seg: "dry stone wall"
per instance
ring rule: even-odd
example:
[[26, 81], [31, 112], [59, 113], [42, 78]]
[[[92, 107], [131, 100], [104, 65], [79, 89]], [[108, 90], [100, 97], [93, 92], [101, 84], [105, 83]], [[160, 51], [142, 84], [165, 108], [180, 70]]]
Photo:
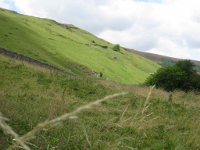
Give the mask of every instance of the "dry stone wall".
[[48, 69], [57, 71], [62, 72], [74, 77], [76, 77], [78, 76], [72, 73], [68, 72], [67, 72], [63, 70], [60, 69], [48, 64], [41, 62], [37, 60], [23, 55], [19, 53], [13, 52], [9, 50], [3, 49], [5, 48], [0, 48], [0, 54], [2, 54], [12, 58], [28, 62], [29, 63], [37, 65], [43, 67], [48, 68]]

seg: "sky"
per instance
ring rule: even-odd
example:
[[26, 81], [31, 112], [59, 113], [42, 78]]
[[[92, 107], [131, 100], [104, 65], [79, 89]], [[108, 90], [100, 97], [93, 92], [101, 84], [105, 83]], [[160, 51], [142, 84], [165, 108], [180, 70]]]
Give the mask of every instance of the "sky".
[[106, 40], [114, 44], [119, 44], [124, 47], [141, 51], [154, 53], [172, 57], [185, 59], [200, 60], [200, 1], [198, 0], [0, 0], [0, 7], [13, 10], [19, 13], [39, 17], [52, 19], [62, 23], [72, 24], [90, 32], [97, 36]]

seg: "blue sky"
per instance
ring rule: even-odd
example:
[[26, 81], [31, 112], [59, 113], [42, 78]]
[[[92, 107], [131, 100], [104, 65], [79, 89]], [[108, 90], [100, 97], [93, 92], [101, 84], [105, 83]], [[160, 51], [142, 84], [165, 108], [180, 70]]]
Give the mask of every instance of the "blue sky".
[[14, 1], [10, 0], [3, 0], [4, 3], [9, 6], [9, 9], [16, 10], [17, 12], [17, 7], [16, 9]]
[[143, 51], [165, 55], [178, 58], [200, 60], [200, 17], [199, 0], [121, 0], [55, 0], [0, 0], [0, 7], [11, 9], [23, 14], [46, 18], [53, 19], [59, 22], [73, 24], [90, 32], [99, 37], [114, 43], [118, 43], [122, 46], [138, 50]]

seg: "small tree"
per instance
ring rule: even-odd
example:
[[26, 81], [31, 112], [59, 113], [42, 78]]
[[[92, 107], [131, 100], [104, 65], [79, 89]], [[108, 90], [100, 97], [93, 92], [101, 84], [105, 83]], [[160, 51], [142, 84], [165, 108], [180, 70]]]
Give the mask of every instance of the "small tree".
[[117, 44], [113, 46], [115, 47], [111, 48], [115, 51], [120, 51], [120, 46], [121, 45]]
[[197, 71], [193, 68], [195, 67], [194, 63], [193, 63], [189, 60], [181, 60], [179, 61], [174, 65], [179, 68], [186, 73], [189, 78], [190, 76], [197, 73]]
[[151, 76], [145, 81], [146, 85], [156, 85], [156, 87], [161, 88], [167, 91], [172, 91], [176, 89], [180, 89], [184, 91], [195, 90], [200, 90], [200, 85], [199, 80], [200, 82], [200, 76], [194, 68], [196, 66], [189, 60], [180, 60], [182, 61], [178, 61], [174, 66], [161, 67], [163, 68], [158, 69], [156, 73]]

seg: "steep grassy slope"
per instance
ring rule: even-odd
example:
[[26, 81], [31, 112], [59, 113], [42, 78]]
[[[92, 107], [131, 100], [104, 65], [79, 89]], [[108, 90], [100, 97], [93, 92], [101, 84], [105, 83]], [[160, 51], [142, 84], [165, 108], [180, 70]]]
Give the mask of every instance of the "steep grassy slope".
[[[161, 55], [155, 54], [144, 52], [139, 51], [131, 49], [125, 49], [128, 50], [130, 52], [132, 52], [148, 59], [162, 66], [171, 66], [173, 65], [178, 61], [182, 59], [174, 58], [170, 57]], [[192, 60], [191, 61], [196, 65], [196, 69], [199, 73], [200, 71], [200, 61]]]
[[83, 76], [96, 74], [103, 73], [103, 78], [108, 79], [122, 83], [140, 83], [144, 81], [148, 77], [150, 72], [156, 71], [159, 67], [158, 65], [144, 58], [132, 53], [128, 52], [123, 49], [122, 48], [120, 52], [116, 52], [112, 50], [113, 45], [101, 39], [100, 39], [89, 33], [72, 25], [66, 24], [61, 24], [51, 20], [32, 17], [18, 14], [4, 9], [0, 9], [0, 47], [8, 49], [50, 64], [64, 70], [70, 71]]
[[[63, 114], [72, 112], [81, 106], [89, 103], [108, 95], [118, 92], [128, 92], [128, 94], [105, 101], [100, 104], [86, 109], [62, 122], [49, 125], [36, 133], [35, 136], [29, 135], [26, 143], [32, 150], [57, 149], [62, 150], [71, 149], [75, 150], [84, 149], [90, 149], [94, 150], [101, 149], [109, 150], [114, 149], [119, 150], [140, 149], [138, 150], [149, 149], [159, 150], [162, 149], [192, 150], [200, 149], [200, 127], [199, 125], [200, 121], [199, 117], [200, 113], [200, 96], [193, 93], [185, 93], [177, 91], [173, 92], [171, 101], [168, 100], [168, 93], [161, 90], [153, 89], [150, 95], [149, 88], [130, 85], [121, 85], [103, 80], [88, 79], [86, 80], [75, 78], [71, 78], [63, 74], [52, 72], [48, 70], [0, 55], [0, 111], [6, 117], [11, 120], [5, 122], [14, 129], [14, 131], [21, 136], [34, 129], [37, 124], [57, 117]], [[0, 149], [4, 150], [16, 142], [12, 136], [2, 130], [2, 119], [0, 113]], [[149, 92], [149, 99], [146, 98]]]

